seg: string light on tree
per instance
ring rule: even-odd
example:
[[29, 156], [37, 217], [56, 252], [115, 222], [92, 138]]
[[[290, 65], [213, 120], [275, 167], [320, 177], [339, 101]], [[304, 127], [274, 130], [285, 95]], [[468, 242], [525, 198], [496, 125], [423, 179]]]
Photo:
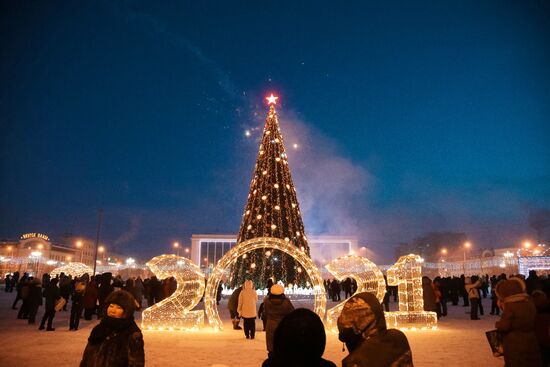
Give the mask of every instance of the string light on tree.
[[[268, 237], [279, 238], [298, 248], [302, 248], [305, 253], [309, 256], [309, 248], [299, 208], [298, 201], [287, 160], [287, 156], [275, 106], [278, 102], [278, 97], [272, 93], [266, 99], [269, 109], [265, 122], [254, 172], [250, 185], [249, 194], [237, 240], [237, 244], [255, 238]], [[246, 278], [251, 278], [257, 286], [264, 285], [269, 277], [288, 283], [304, 285], [306, 280], [305, 274], [297, 272], [294, 259], [275, 250], [271, 251], [275, 256], [266, 256], [263, 250], [250, 253], [250, 262], [245, 262], [244, 258], [237, 261], [231, 270], [232, 278], [230, 286], [234, 287], [242, 284]], [[256, 271], [251, 272], [250, 263], [256, 263]], [[279, 261], [274, 263], [277, 257]]]

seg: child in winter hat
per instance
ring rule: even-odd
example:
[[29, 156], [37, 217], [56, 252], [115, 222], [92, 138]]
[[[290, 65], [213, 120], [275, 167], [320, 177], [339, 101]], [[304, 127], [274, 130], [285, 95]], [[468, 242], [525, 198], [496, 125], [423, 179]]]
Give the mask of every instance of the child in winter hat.
[[82, 367], [126, 366], [137, 367], [144, 367], [144, 350], [143, 337], [141, 331], [135, 322], [133, 316], [137, 303], [134, 298], [129, 292], [119, 290], [111, 293], [105, 300], [106, 310], [105, 315], [99, 324], [94, 327], [89, 337], [80, 365]]
[[[107, 313], [114, 308], [117, 308], [112, 306], [117, 306], [123, 310], [123, 318], [133, 318], [133, 315], [137, 307], [137, 303], [135, 299], [131, 293], [122, 290], [118, 290], [111, 293], [105, 300], [105, 304], [107, 308]], [[116, 318], [122, 318], [121, 316]]]

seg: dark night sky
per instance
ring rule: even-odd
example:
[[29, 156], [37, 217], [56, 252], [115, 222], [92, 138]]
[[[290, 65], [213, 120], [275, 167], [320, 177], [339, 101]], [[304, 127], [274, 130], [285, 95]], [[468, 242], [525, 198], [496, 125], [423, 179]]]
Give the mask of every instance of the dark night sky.
[[94, 238], [98, 208], [104, 208], [103, 239], [111, 249], [145, 258], [166, 252], [174, 239], [188, 244], [191, 233], [237, 233], [267, 108], [262, 98], [271, 90], [281, 95], [278, 110], [307, 233], [355, 234], [385, 262], [392, 256], [394, 246], [433, 229], [466, 232], [477, 247], [510, 246], [534, 234], [526, 223], [530, 211], [550, 206], [550, 2], [546, 1], [482, 1], [450, 2], [365, 1], [363, 5], [342, 5], [337, 2], [210, 2], [202, 1], [52, 2], [3, 1], [0, 8], [0, 238], [15, 239], [24, 232], [43, 232], [55, 239], [66, 233]]

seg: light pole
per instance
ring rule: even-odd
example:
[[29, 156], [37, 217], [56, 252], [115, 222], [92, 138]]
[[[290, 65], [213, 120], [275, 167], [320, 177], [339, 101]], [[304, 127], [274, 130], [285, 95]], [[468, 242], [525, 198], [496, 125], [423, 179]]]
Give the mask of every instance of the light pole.
[[[445, 259], [443, 258], [447, 255], [447, 251], [448, 252], [446, 248], [442, 248], [441, 251], [442, 258], [441, 259], [442, 267], [444, 271], [445, 269], [443, 264], [445, 263]], [[441, 274], [443, 273], [440, 271], [440, 275], [445, 276], [445, 274]]]
[[100, 231], [101, 224], [103, 211], [100, 208], [99, 214], [97, 232], [95, 246], [94, 256], [93, 271], [93, 276], [95, 276], [96, 272], [97, 259]]
[[77, 241], [76, 243], [76, 247], [80, 249], [80, 261], [82, 264], [83, 258], [83, 245], [82, 241]]
[[174, 242], [173, 244], [173, 248], [177, 249], [176, 250], [176, 255], [179, 256], [179, 249], [180, 247], [178, 242]]
[[186, 247], [184, 251], [185, 251], [186, 257], [189, 258], [189, 253], [190, 251], [188, 247]]
[[466, 251], [470, 249], [471, 245], [471, 243], [469, 242], [465, 242], [463, 250], [463, 272], [465, 276], [465, 271], [466, 255]]

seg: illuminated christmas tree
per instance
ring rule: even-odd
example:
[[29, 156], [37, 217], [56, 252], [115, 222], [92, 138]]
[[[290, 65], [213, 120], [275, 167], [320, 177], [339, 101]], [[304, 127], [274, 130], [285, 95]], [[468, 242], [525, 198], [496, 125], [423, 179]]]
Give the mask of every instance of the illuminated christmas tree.
[[[309, 249], [295, 189], [291, 176], [288, 160], [283, 141], [275, 108], [277, 97], [272, 95], [268, 97], [269, 111], [264, 127], [263, 134], [242, 222], [237, 240], [237, 244], [250, 239], [264, 237], [272, 237], [282, 239], [301, 249], [309, 255]], [[304, 285], [307, 279], [304, 271], [294, 259], [278, 250], [271, 250], [267, 249], [251, 252], [238, 259], [232, 270], [231, 285], [241, 285], [245, 279], [252, 279], [258, 288], [265, 286], [267, 279], [271, 278], [275, 281], [281, 280], [286, 284], [295, 284]]]

